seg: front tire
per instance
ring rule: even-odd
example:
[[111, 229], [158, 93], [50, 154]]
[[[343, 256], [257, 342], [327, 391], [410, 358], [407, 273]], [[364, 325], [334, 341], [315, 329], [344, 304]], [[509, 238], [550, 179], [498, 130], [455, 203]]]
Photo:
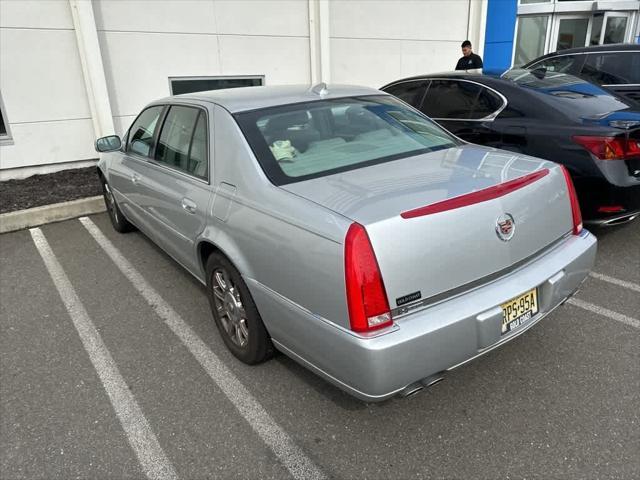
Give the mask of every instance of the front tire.
[[240, 274], [227, 258], [219, 253], [215, 252], [208, 257], [206, 265], [207, 285], [207, 292], [214, 319], [225, 344], [236, 358], [247, 364], [251, 365], [263, 362], [273, 356], [274, 348], [272, 343], [249, 291]]
[[113, 227], [118, 233], [126, 233], [135, 230], [135, 226], [128, 221], [124, 216], [118, 206], [114, 195], [108, 183], [104, 177], [100, 174], [100, 179], [102, 186], [105, 205]]

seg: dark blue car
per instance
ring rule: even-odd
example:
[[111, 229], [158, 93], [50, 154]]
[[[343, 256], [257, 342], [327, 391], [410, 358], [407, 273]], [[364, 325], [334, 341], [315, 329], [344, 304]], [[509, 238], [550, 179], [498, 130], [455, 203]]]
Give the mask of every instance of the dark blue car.
[[530, 70], [511, 70], [500, 76], [454, 73], [438, 74], [402, 79], [381, 88], [396, 96], [425, 113], [450, 131], [466, 141], [548, 159], [565, 165], [574, 179], [584, 218], [587, 222], [611, 225], [630, 221], [640, 215], [640, 106], [632, 100], [617, 96], [611, 92], [577, 77], [557, 72]]

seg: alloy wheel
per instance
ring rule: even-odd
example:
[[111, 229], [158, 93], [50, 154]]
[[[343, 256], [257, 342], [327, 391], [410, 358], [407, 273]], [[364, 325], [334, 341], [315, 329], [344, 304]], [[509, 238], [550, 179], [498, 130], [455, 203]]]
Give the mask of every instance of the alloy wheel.
[[213, 280], [212, 285], [216, 311], [226, 333], [234, 344], [242, 348], [247, 345], [249, 337], [249, 332], [246, 314], [238, 288], [231, 279], [226, 269], [222, 268], [218, 268], [213, 273]]

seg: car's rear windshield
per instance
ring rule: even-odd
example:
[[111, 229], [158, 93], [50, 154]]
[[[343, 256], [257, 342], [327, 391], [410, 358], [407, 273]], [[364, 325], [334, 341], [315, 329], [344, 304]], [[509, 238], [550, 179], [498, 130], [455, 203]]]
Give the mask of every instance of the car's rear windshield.
[[591, 117], [622, 110], [630, 108], [626, 102], [598, 86], [571, 75], [541, 70], [531, 70], [515, 69], [503, 73], [502, 78], [510, 80], [519, 85], [537, 92], [543, 101], [547, 98], [553, 98], [554, 104], [559, 105], [562, 111], [577, 117]]
[[235, 117], [265, 173], [274, 184], [282, 185], [329, 175], [433, 151], [457, 146], [460, 142], [426, 117], [393, 97], [385, 95], [322, 100], [268, 108], [239, 113]]

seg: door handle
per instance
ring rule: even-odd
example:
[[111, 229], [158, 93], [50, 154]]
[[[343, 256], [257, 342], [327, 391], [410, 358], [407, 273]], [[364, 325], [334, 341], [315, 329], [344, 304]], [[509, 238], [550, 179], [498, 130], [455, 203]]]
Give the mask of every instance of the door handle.
[[138, 184], [140, 180], [140, 176], [137, 174], [133, 174], [131, 177], [131, 179], [132, 183], [136, 185]]
[[187, 198], [183, 198], [181, 204], [182, 208], [187, 212], [191, 214], [195, 214], [197, 210], [197, 207], [196, 203], [191, 200]]

